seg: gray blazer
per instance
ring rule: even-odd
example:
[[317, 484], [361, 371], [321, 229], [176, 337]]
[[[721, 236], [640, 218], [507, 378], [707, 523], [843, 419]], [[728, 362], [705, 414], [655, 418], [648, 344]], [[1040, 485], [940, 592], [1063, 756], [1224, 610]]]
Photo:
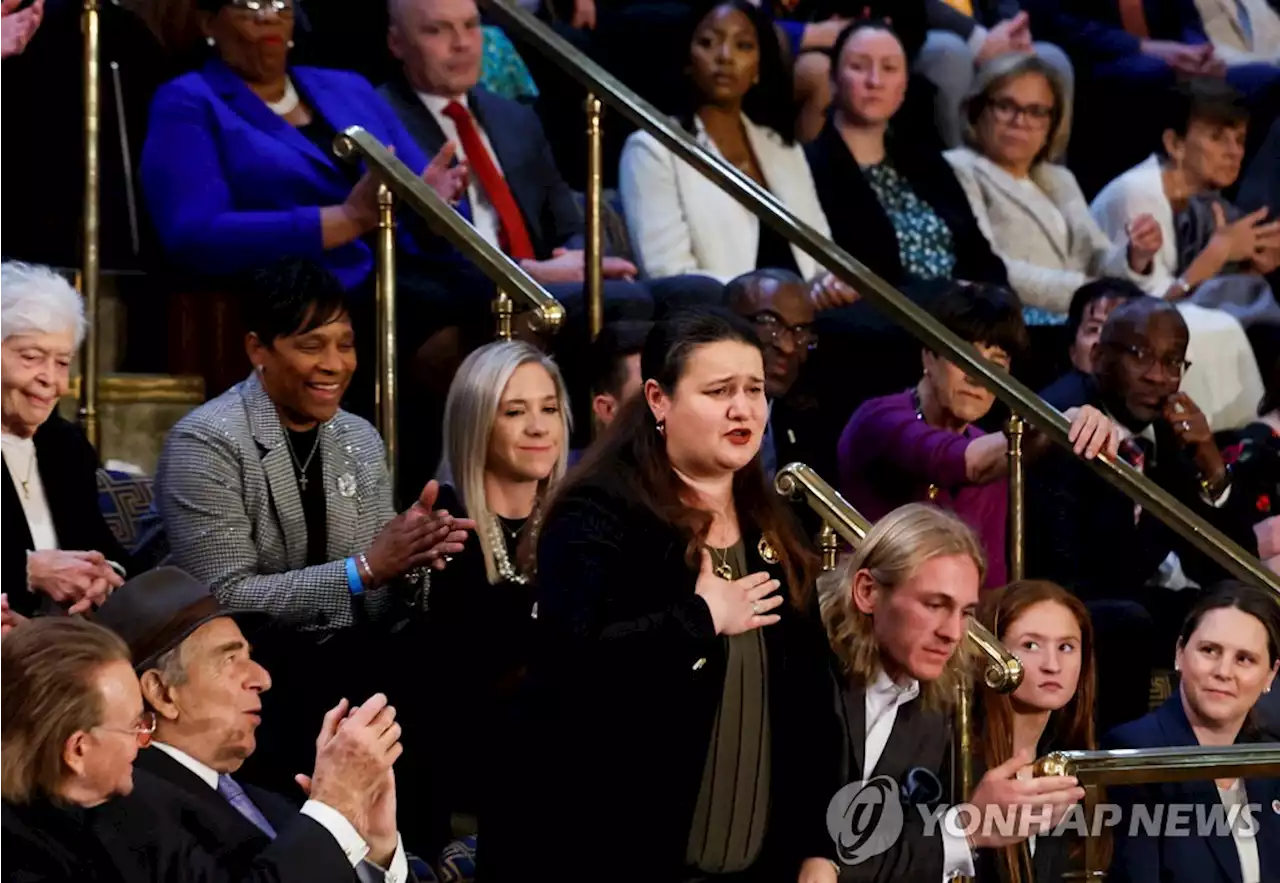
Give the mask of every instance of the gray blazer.
[[1066, 221], [1065, 235], [1036, 199], [1032, 199], [1012, 177], [970, 148], [962, 147], [945, 152], [968, 199], [980, 228], [995, 252], [1006, 264], [1011, 285], [1027, 307], [1035, 307], [1056, 313], [1067, 313], [1073, 293], [1085, 283], [1102, 276], [1123, 277], [1141, 285], [1145, 278], [1131, 270], [1128, 263], [1126, 236], [1112, 243], [1088, 211], [1089, 207], [1073, 174], [1064, 167], [1044, 161], [1031, 171], [1031, 180]]
[[320, 450], [326, 494], [329, 564], [305, 567], [307, 551], [306, 527], [299, 489], [283, 429], [274, 405], [254, 373], [249, 378], [187, 415], [171, 431], [164, 446], [156, 477], [156, 501], [172, 546], [173, 563], [212, 586], [220, 601], [233, 608], [260, 610], [299, 630], [318, 631], [352, 626], [357, 618], [352, 604], [361, 603], [370, 620], [393, 616], [402, 602], [422, 603], [429, 578], [428, 571], [418, 571], [398, 583], [365, 592], [359, 602], [353, 601], [346, 575], [345, 558], [367, 549], [380, 529], [395, 515], [381, 436], [366, 420], [341, 410], [320, 429]]

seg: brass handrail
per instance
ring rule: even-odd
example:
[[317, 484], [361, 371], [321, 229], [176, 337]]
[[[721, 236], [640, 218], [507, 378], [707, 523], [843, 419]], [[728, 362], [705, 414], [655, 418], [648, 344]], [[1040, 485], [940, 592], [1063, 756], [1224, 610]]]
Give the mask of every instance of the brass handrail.
[[[793, 215], [772, 194], [701, 147], [690, 134], [572, 46], [531, 13], [507, 0], [485, 0], [485, 8], [512, 37], [540, 51], [568, 74], [750, 210], [765, 223], [870, 300], [929, 349], [942, 354], [1058, 445], [1070, 448], [1068, 420], [1027, 387], [983, 357], [924, 310], [845, 251]], [[1280, 595], [1280, 579], [1205, 520], [1123, 461], [1095, 458], [1085, 462], [1112, 484], [1239, 578], [1268, 588]]]
[[334, 142], [334, 152], [340, 157], [352, 163], [362, 158], [383, 184], [406, 206], [424, 219], [434, 232], [444, 237], [499, 286], [502, 292], [520, 299], [531, 307], [536, 330], [553, 333], [563, 324], [565, 313], [564, 307], [507, 255], [481, 237], [474, 228], [377, 139], [361, 127], [353, 126], [341, 133]]
[[1280, 777], [1280, 743], [1259, 743], [1211, 747], [1201, 746], [1054, 752], [1039, 759], [1033, 768], [1037, 776], [1075, 776], [1082, 786], [1130, 785], [1241, 777]]
[[[1037, 760], [1033, 767], [1035, 776], [1075, 776], [1085, 791], [1083, 806], [1085, 820], [1096, 820], [1103, 787], [1113, 785], [1133, 785], [1243, 777], [1272, 778], [1280, 774], [1280, 742], [1209, 747], [1202, 746], [1094, 751], [1068, 751], [1052, 753]], [[1098, 826], [1090, 821], [1086, 828], [1083, 873], [1071, 879], [1104, 879], [1105, 859]]]
[[86, 332], [81, 352], [81, 368], [84, 378], [80, 399], [79, 416], [88, 441], [97, 448], [100, 441], [98, 412], [99, 372], [98, 360], [99, 338], [98, 322], [100, 273], [100, 198], [101, 164], [100, 152], [101, 108], [100, 76], [101, 66], [101, 0], [83, 0], [81, 15], [82, 44], [83, 130], [84, 167], [81, 241], [82, 261], [79, 276], [79, 288], [84, 301]]

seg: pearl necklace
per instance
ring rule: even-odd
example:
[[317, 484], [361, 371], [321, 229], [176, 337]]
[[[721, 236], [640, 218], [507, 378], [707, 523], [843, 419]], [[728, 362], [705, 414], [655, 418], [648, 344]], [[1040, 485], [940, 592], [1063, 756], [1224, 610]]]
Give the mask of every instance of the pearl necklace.
[[267, 106], [278, 116], [285, 116], [297, 108], [300, 103], [300, 98], [291, 79], [286, 76], [285, 91], [280, 101], [266, 101]]

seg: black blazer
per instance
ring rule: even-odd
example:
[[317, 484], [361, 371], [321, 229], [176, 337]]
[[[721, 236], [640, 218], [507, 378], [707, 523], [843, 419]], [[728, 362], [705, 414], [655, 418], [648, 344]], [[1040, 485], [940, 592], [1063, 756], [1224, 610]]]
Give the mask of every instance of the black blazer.
[[[477, 87], [468, 94], [470, 108], [482, 130], [488, 137], [508, 185], [524, 219], [538, 259], [547, 260], [556, 247], [582, 248], [585, 219], [572, 191], [557, 169], [550, 143], [534, 110], [525, 105], [493, 93], [482, 87]], [[377, 90], [402, 122], [409, 133], [430, 157], [444, 147], [445, 137], [437, 122], [402, 75], [398, 75]]]
[[351, 883], [355, 873], [333, 837], [313, 819], [299, 816], [297, 823], [281, 829], [275, 842], [261, 842], [252, 855], [233, 856], [228, 852], [211, 852], [204, 847], [211, 841], [189, 829], [189, 807], [181, 788], [136, 767], [134, 774], [135, 793], [87, 810], [40, 801], [28, 806], [3, 805], [5, 880], [20, 883], [230, 883]]
[[[98, 503], [97, 479], [98, 457], [79, 428], [54, 413], [36, 430], [34, 440], [40, 475], [61, 549], [79, 551], [100, 551], [106, 558], [121, 564], [133, 577], [131, 557], [120, 545], [103, 518]], [[44, 597], [27, 589], [26, 554], [34, 545], [22, 508], [15, 484], [7, 469], [0, 469], [2, 485], [0, 492], [4, 511], [11, 514], [3, 520], [3, 583], [11, 608], [19, 614], [30, 616], [39, 611]]]
[[[903, 269], [897, 237], [891, 222], [831, 119], [817, 138], [806, 150], [823, 209], [829, 222], [834, 242], [892, 285], [899, 287], [910, 281]], [[887, 143], [887, 158], [920, 198], [928, 203], [951, 230], [956, 261], [954, 279], [1008, 285], [1006, 266], [994, 253], [978, 226], [967, 199], [950, 166], [939, 151], [927, 144], [919, 145], [914, 137], [896, 137], [891, 129]]]
[[[1144, 509], [1135, 525], [1133, 502], [1068, 451], [1054, 445], [1028, 467], [1027, 503], [1027, 572], [1067, 587], [1085, 600], [1134, 597], [1170, 553], [1176, 550], [1187, 574], [1204, 586], [1225, 578], [1226, 572]], [[1215, 509], [1201, 499], [1198, 473], [1189, 455], [1181, 448], [1167, 423], [1154, 423], [1155, 461], [1147, 463], [1144, 474], [1187, 506], [1220, 528], [1249, 552], [1256, 554], [1256, 541], [1251, 528], [1234, 506]], [[1047, 403], [1061, 411], [1088, 404], [1105, 410], [1105, 403], [1091, 377], [1057, 384], [1044, 392]]]
[[[1062, 883], [1067, 872], [1075, 869], [1072, 860], [1072, 845], [1078, 842], [1070, 830], [1053, 836], [1038, 836], [1034, 854], [1030, 857], [1032, 875], [1029, 880], [1024, 874], [1022, 883]], [[976, 853], [976, 880], [1009, 883], [1010, 880], [1001, 850], [983, 849]], [[974, 758], [973, 771], [973, 780], [976, 784], [987, 772], [986, 764], [980, 756]], [[1037, 750], [1037, 756], [1042, 757], [1056, 750], [1071, 750], [1064, 746], [1056, 746], [1043, 739]], [[1024, 862], [1028, 854], [1029, 843], [1025, 841], [1017, 846], [1022, 851]]]
[[[685, 561], [687, 538], [641, 503], [626, 480], [627, 467], [617, 467], [568, 490], [544, 518], [538, 545], [538, 651], [530, 671], [521, 722], [507, 744], [531, 746], [536, 757], [519, 765], [503, 796], [514, 802], [490, 817], [479, 858], [485, 880], [527, 879], [555, 866], [557, 879], [660, 882], [686, 880], [685, 854], [725, 672], [725, 640], [716, 635], [707, 605], [695, 593], [696, 572]], [[781, 622], [765, 629], [771, 730], [771, 805], [764, 849], [748, 877], [765, 880], [795, 879], [800, 859], [834, 853], [823, 817], [838, 780], [835, 762], [839, 738], [832, 707], [827, 644], [815, 613], [802, 613], [783, 605]], [[748, 568], [784, 576], [760, 557], [756, 529], [743, 522]], [[571, 837], [574, 859], [565, 863], [560, 848]]]
[[[903, 833], [887, 851], [855, 864], [843, 866], [838, 880], [843, 883], [934, 883], [943, 877], [944, 847], [940, 825], [927, 833], [919, 805], [935, 810], [942, 804], [950, 805], [952, 768], [952, 720], [948, 714], [924, 709], [918, 698], [899, 707], [890, 735], [872, 773], [872, 777], [889, 776], [898, 786], [902, 805]], [[866, 696], [864, 687], [850, 685], [841, 689], [836, 708], [841, 725], [842, 743], [840, 770], [842, 783], [863, 780], [866, 739]], [[938, 790], [931, 794], [925, 783], [929, 778], [930, 773]]]
[[[1150, 836], [1141, 828], [1131, 833], [1128, 824], [1134, 804], [1147, 804], [1152, 818], [1157, 805], [1195, 804], [1190, 823], [1222, 803], [1213, 781], [1195, 781], [1109, 788], [1109, 798], [1124, 808], [1123, 824], [1115, 826], [1115, 853], [1107, 879], [1116, 883], [1240, 883], [1242, 876], [1238, 853], [1230, 835], [1186, 836]], [[1116, 728], [1103, 739], [1103, 749], [1137, 749], [1198, 745], [1198, 741], [1187, 718], [1179, 689], [1158, 708], [1142, 718]], [[1262, 881], [1280, 880], [1280, 779], [1246, 779], [1245, 786], [1248, 803], [1256, 807], [1252, 815], [1259, 827], [1255, 839], [1258, 849]], [[1256, 741], [1246, 728], [1237, 739], [1237, 743]]]

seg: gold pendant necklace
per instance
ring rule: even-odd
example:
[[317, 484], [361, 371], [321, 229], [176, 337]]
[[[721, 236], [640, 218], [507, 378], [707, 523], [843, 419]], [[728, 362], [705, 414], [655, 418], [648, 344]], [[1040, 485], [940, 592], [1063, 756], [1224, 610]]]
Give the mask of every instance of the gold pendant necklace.
[[720, 550], [710, 547], [713, 555], [717, 555], [720, 559], [720, 563], [714, 567], [714, 573], [720, 578], [728, 581], [733, 579], [733, 570], [727, 560], [728, 554], [728, 550]]

